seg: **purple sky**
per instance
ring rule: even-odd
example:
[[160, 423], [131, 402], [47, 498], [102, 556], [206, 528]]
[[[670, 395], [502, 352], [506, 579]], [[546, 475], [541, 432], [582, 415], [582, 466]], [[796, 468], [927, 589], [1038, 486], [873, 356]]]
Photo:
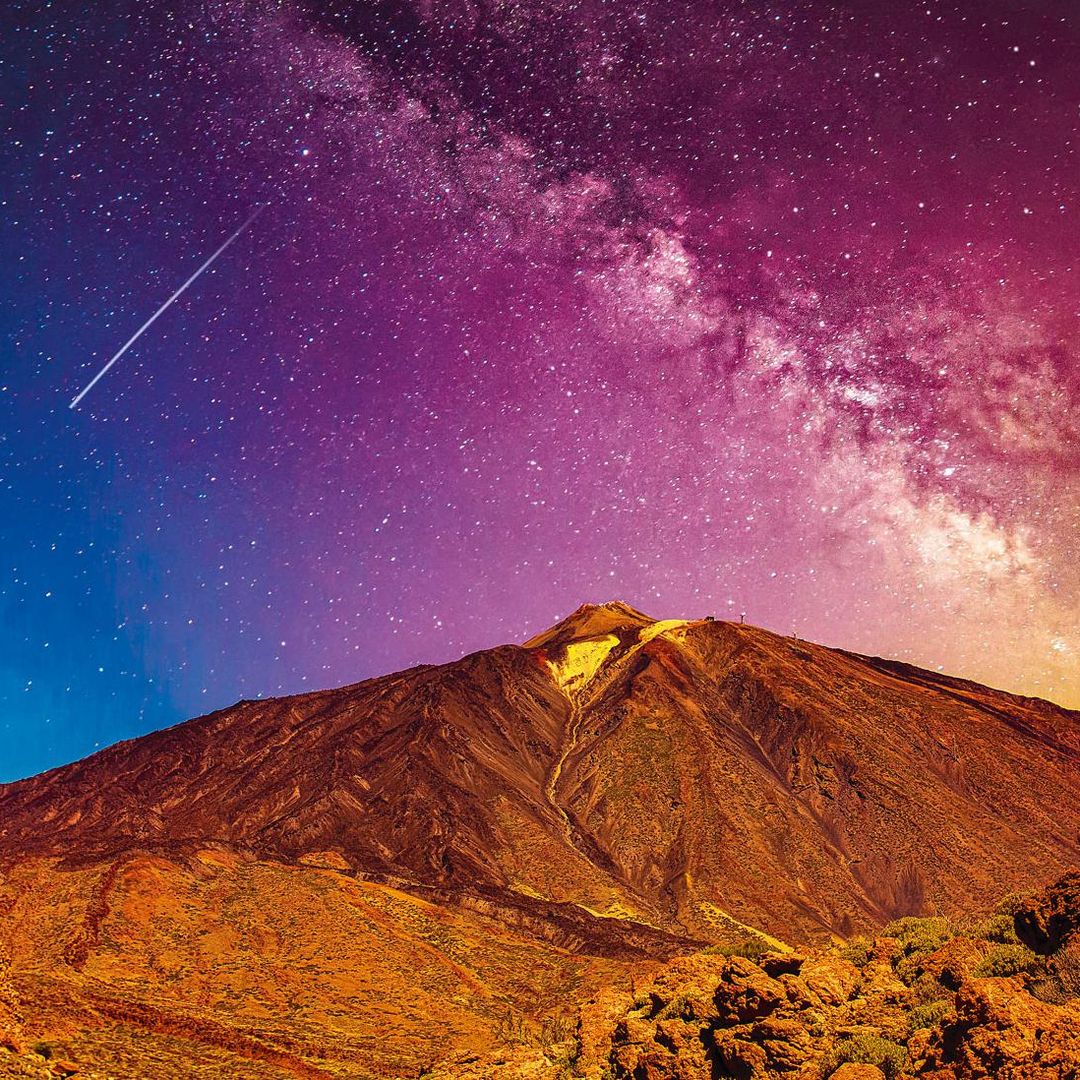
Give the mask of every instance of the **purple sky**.
[[[894, 656], [1080, 707], [1080, 337], [1078, 153], [1080, 23], [1073, 3], [755, 4], [161, 3], [112, 6], [15, 4], [1, 17], [6, 158], [1, 231], [11, 288], [0, 309], [0, 779], [22, 775], [236, 699], [332, 685], [530, 635], [585, 601], [622, 598], [657, 616], [732, 616], [835, 645]], [[268, 209], [73, 409], [67, 403], [190, 273], [263, 201]]]

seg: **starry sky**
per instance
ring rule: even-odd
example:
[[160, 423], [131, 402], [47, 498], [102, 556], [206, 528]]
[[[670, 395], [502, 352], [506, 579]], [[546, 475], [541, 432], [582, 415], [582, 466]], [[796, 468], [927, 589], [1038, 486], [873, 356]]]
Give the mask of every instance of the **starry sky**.
[[[659, 617], [729, 616], [857, 651], [885, 654], [1080, 708], [1080, 160], [1080, 16], [1072, 0], [967, 0], [961, 3], [371, 0], [54, 3], [9, 3], [0, 18], [3, 149], [0, 326], [0, 781], [28, 774], [235, 700], [331, 686], [529, 636], [584, 602], [621, 598]], [[209, 254], [261, 205], [257, 219], [72, 409], [69, 401]]]

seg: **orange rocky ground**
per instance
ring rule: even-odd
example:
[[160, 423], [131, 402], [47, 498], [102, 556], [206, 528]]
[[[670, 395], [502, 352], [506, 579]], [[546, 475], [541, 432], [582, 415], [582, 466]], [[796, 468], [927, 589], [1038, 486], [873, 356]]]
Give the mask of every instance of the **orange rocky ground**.
[[[0, 1028], [23, 1053], [8, 1053], [5, 1067], [53, 1069], [65, 1060], [90, 1077], [416, 1076], [430, 1069], [534, 1075], [587, 1060], [576, 1036], [580, 1006], [610, 1011], [654, 978], [726, 978], [724, 965], [749, 963], [700, 952], [712, 943], [757, 953], [787, 941], [821, 950], [899, 917], [981, 910], [1006, 889], [1030, 889], [1080, 861], [1080, 727], [1076, 713], [908, 667], [713, 620], [654, 620], [620, 603], [583, 608], [533, 640], [331, 691], [235, 706], [0, 789], [0, 908], [9, 963], [0, 969]], [[636, 1076], [680, 1076], [620, 1063], [649, 1016], [624, 1009], [613, 1024], [603, 1067]], [[841, 1009], [833, 1027], [852, 1026]]]
[[131, 1044], [141, 1031], [167, 1037], [161, 1060], [191, 1062], [165, 1076], [317, 1076], [416, 1075], [441, 1056], [489, 1048], [505, 1029], [540, 1033], [573, 1024], [572, 1002], [673, 955], [677, 940], [655, 931], [601, 927], [586, 953], [577, 948], [593, 917], [506, 906], [483, 896], [431, 897], [356, 878], [338, 868], [264, 861], [206, 848], [182, 859], [135, 853], [107, 865], [60, 870], [52, 859], [25, 860], [7, 875], [3, 896], [16, 939], [10, 979], [35, 1038], [45, 1038], [61, 1057], [108, 1065], [107, 1075], [145, 1076], [144, 1046]]
[[[856, 939], [845, 946], [807, 954], [790, 951], [756, 952], [753, 959], [713, 948], [675, 961], [632, 991], [606, 989], [581, 1008], [577, 1031], [561, 1051], [517, 1048], [470, 1061], [451, 1062], [431, 1073], [431, 1080], [480, 1080], [485, 1077], [603, 1080], [756, 1080], [778, 1076], [801, 1080], [1072, 1080], [1080, 1071], [1080, 873], [1072, 873], [1042, 895], [1008, 897], [994, 910], [959, 920], [908, 917], [890, 924], [877, 937]], [[1031, 931], [1030, 918], [1043, 919], [1052, 911], [1065, 914], [1071, 931], [1048, 939]]]

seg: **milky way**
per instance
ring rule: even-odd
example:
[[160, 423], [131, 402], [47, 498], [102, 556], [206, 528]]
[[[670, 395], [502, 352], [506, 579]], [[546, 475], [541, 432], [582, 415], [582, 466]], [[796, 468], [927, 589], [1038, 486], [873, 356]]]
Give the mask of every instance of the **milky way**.
[[[730, 616], [843, 647], [888, 655], [1080, 707], [1080, 290], [1077, 283], [1080, 22], [1071, 3], [858, 4], [464, 3], [147, 3], [14, 5], [3, 18], [5, 300], [0, 475], [0, 778], [11, 778], [236, 699], [333, 685], [527, 636], [587, 600], [624, 599], [657, 616]], [[71, 413], [67, 402], [233, 228], [264, 202], [268, 209]]]

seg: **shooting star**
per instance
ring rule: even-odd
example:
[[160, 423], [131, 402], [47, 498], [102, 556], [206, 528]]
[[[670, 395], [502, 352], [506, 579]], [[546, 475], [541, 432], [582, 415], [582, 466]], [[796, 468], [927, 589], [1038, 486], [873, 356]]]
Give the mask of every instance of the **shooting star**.
[[218, 259], [254, 222], [268, 204], [262, 202], [250, 215], [195, 271], [154, 313], [112, 357], [77, 396], [70, 403], [69, 408], [74, 409], [97, 383], [121, 357], [165, 311]]

